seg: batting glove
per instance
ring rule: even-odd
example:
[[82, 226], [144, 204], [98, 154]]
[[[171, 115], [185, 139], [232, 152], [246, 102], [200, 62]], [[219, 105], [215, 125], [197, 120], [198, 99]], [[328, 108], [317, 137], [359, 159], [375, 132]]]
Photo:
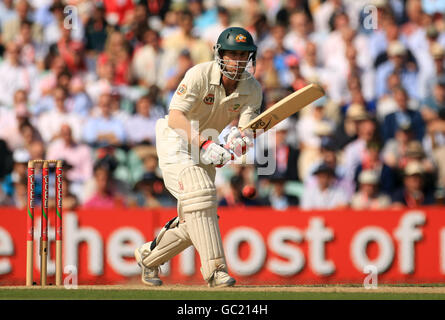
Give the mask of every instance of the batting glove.
[[213, 164], [217, 167], [221, 167], [225, 165], [229, 161], [233, 159], [233, 156], [230, 151], [210, 140], [206, 140], [201, 146], [201, 161], [205, 164]]
[[248, 148], [253, 146], [253, 134], [249, 133], [242, 132], [236, 127], [232, 127], [227, 137], [227, 141], [226, 148], [233, 152], [237, 157], [244, 155], [247, 151]]

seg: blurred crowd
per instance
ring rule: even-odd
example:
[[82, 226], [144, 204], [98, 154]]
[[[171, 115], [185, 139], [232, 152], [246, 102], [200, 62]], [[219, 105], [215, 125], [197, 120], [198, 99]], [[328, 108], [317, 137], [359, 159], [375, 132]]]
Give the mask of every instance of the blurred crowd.
[[[217, 171], [216, 183], [220, 206], [245, 206], [266, 205], [281, 210], [293, 205], [306, 209], [413, 207], [444, 204], [445, 189], [445, 1], [423, 0], [296, 0], [281, 1], [235, 0], [2, 0], [0, 8], [0, 206], [26, 207], [27, 161], [31, 159], [64, 159], [64, 208], [175, 207], [176, 203], [163, 184], [155, 147], [155, 122], [168, 113], [169, 101], [187, 70], [193, 65], [214, 59], [213, 46], [222, 30], [230, 26], [242, 26], [252, 34], [258, 47], [255, 77], [263, 87], [263, 111], [286, 96], [310, 83], [319, 83], [326, 90], [326, 96], [278, 125], [274, 134], [258, 138], [255, 149], [267, 156], [268, 162], [242, 165], [229, 164]], [[253, 198], [245, 198], [241, 191], [245, 185], [255, 185], [258, 191]], [[274, 163], [275, 169], [271, 175], [258, 175], [258, 169]], [[37, 170], [37, 197], [41, 193], [39, 175]]]

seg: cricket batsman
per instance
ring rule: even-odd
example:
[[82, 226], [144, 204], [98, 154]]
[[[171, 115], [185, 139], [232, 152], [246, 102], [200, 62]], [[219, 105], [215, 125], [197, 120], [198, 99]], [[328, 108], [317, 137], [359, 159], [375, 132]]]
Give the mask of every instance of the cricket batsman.
[[[178, 216], [168, 222], [153, 240], [135, 249], [135, 258], [142, 270], [142, 282], [148, 285], [155, 286], [163, 285], [158, 274], [159, 266], [193, 244], [200, 256], [202, 276], [210, 287], [234, 286], [235, 280], [228, 273], [218, 221], [216, 189], [214, 184], [216, 169], [233, 159], [233, 155], [242, 156], [248, 148], [253, 146], [253, 136], [238, 130], [247, 124], [259, 114], [262, 100], [261, 86], [254, 78], [257, 48], [250, 33], [243, 28], [233, 27], [225, 30], [221, 33], [214, 48], [215, 60], [199, 64], [188, 70], [173, 97], [169, 106], [169, 114], [156, 122], [156, 144], [160, 167], [166, 187], [178, 201]], [[231, 127], [225, 146], [218, 144], [217, 135], [235, 119], [239, 119], [238, 127]], [[213, 131], [217, 133], [212, 136], [206, 134]]]

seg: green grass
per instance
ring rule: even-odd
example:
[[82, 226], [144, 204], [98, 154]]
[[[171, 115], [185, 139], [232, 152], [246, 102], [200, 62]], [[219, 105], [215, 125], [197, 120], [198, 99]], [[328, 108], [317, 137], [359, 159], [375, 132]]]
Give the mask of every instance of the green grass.
[[96, 290], [80, 289], [76, 290], [54, 289], [0, 289], [0, 300], [21, 300], [25, 299], [50, 300], [155, 300], [407, 300], [445, 300], [445, 294], [433, 293], [393, 293], [365, 292], [356, 293], [336, 292], [267, 292], [217, 291], [189, 291], [173, 290], [169, 291], [147, 290]]

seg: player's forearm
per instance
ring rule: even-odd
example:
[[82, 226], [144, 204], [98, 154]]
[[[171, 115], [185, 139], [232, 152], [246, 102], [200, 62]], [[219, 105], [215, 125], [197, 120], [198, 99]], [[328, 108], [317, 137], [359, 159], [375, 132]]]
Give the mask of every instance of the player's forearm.
[[169, 113], [168, 123], [169, 127], [173, 129], [182, 137], [191, 144], [195, 145], [200, 146], [207, 140], [202, 138], [197, 131], [192, 128], [190, 121], [186, 117], [182, 111], [176, 110], [171, 110]]

